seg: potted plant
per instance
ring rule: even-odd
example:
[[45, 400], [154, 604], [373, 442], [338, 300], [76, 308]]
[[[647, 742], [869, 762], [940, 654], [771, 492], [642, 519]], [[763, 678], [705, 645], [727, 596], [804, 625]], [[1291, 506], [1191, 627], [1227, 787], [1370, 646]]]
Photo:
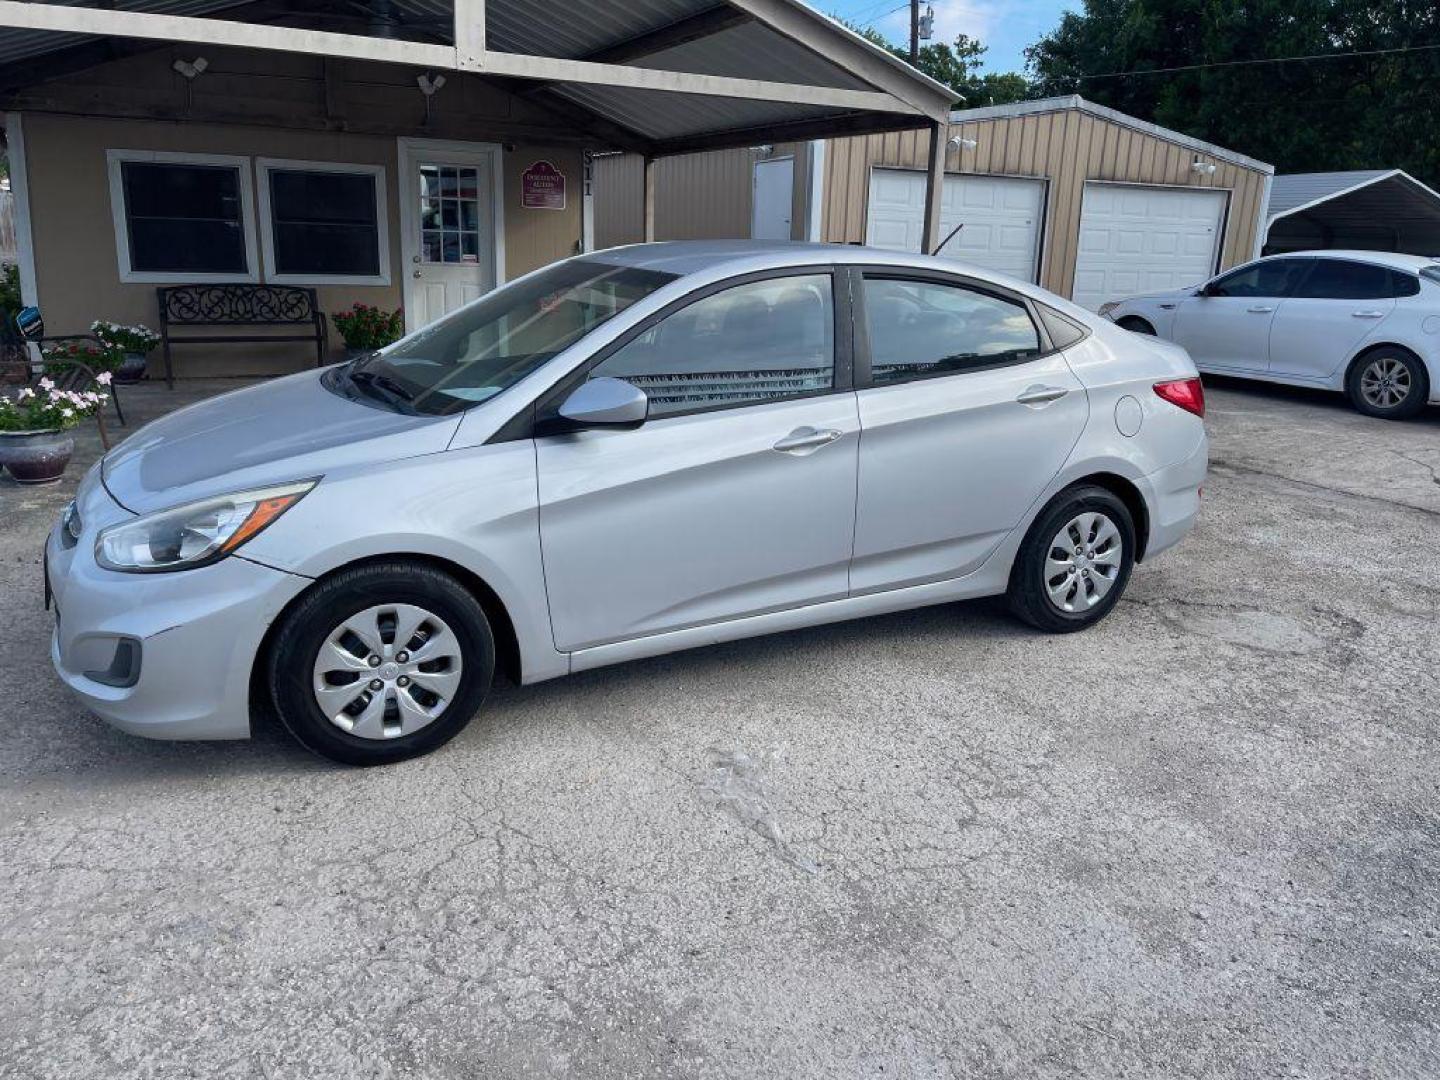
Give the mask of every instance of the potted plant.
[[348, 358], [375, 351], [400, 339], [404, 332], [403, 308], [388, 312], [375, 306], [357, 302], [348, 310], [332, 313], [331, 317], [345, 344]]
[[161, 341], [159, 333], [143, 325], [124, 325], [102, 320], [97, 320], [91, 324], [91, 332], [108, 347], [120, 354], [121, 360], [115, 371], [115, 381], [121, 383], [134, 383], [144, 377], [148, 355]]
[[59, 389], [49, 377], [41, 377], [37, 388], [23, 387], [10, 396], [0, 396], [0, 463], [18, 483], [38, 484], [56, 481], [62, 476], [73, 452], [74, 442], [68, 432], [85, 418], [94, 414], [109, 399], [102, 389], [113, 380], [109, 371], [98, 374], [96, 381], [102, 390], [71, 391]]

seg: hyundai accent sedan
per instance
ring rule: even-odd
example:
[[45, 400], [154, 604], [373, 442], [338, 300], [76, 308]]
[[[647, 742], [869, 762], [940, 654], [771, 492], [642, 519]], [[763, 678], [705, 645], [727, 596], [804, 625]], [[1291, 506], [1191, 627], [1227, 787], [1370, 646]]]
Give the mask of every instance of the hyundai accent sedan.
[[498, 671], [521, 684], [700, 645], [925, 605], [1004, 593], [1017, 616], [1046, 631], [1076, 631], [1100, 621], [1122, 596], [1134, 562], [1159, 555], [1192, 527], [1208, 460], [1201, 387], [1182, 349], [1126, 332], [1036, 287], [929, 259], [847, 247], [735, 243], [641, 245], [577, 257], [519, 279], [378, 353], [341, 365], [267, 382], [191, 406], [144, 427], [93, 467], [46, 543], [47, 587], [57, 605], [52, 658], [61, 678], [99, 715], [132, 734], [175, 740], [247, 737], [253, 713], [268, 706], [304, 746], [339, 761], [367, 765], [412, 757], [447, 742], [476, 715]]
[[1355, 408], [1366, 415], [1400, 420], [1416, 415], [1429, 401], [1440, 402], [1440, 261], [1430, 258], [1380, 252], [1326, 250], [1268, 257], [1237, 268], [1198, 287], [1131, 298], [1102, 305], [1099, 312], [1124, 328], [1169, 339], [1185, 347], [1201, 371], [1346, 393]]

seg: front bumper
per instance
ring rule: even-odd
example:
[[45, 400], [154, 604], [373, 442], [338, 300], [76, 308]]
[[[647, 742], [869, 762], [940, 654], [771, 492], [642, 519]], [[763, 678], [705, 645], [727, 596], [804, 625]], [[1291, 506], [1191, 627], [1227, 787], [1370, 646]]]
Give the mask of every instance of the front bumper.
[[306, 579], [233, 556], [207, 567], [174, 573], [139, 575], [106, 571], [95, 564], [92, 547], [99, 528], [130, 516], [96, 484], [87, 484], [78, 497], [85, 531], [72, 547], [64, 544], [58, 524], [46, 542], [47, 579], [57, 607], [51, 659], [59, 676], [93, 712], [127, 733], [159, 739], [243, 739], [250, 734], [249, 687], [252, 664], [266, 631], [285, 605], [311, 583]]
[[1147, 560], [1175, 545], [1191, 530], [1199, 511], [1201, 492], [1208, 466], [1208, 439], [1202, 435], [1196, 448], [1186, 459], [1144, 476], [1139, 484], [1150, 514], [1149, 536], [1145, 554]]

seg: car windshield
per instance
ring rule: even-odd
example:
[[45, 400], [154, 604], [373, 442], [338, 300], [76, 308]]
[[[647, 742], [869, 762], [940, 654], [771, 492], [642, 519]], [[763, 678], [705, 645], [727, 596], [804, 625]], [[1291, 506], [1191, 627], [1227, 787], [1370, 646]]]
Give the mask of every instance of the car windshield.
[[406, 411], [435, 415], [459, 411], [484, 401], [510, 387], [603, 323], [675, 279], [677, 275], [586, 260], [570, 260], [498, 290], [413, 333], [384, 352], [361, 358], [343, 369], [343, 376], [356, 391]]

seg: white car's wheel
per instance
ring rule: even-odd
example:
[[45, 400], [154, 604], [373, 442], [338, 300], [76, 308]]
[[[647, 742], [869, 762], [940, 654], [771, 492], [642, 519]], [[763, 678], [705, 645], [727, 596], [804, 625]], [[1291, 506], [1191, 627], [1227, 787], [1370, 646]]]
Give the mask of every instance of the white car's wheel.
[[1347, 381], [1347, 393], [1354, 407], [1363, 414], [1386, 419], [1404, 419], [1415, 416], [1424, 406], [1430, 390], [1425, 365], [1406, 351], [1392, 347], [1381, 347], [1362, 356], [1352, 365]]

